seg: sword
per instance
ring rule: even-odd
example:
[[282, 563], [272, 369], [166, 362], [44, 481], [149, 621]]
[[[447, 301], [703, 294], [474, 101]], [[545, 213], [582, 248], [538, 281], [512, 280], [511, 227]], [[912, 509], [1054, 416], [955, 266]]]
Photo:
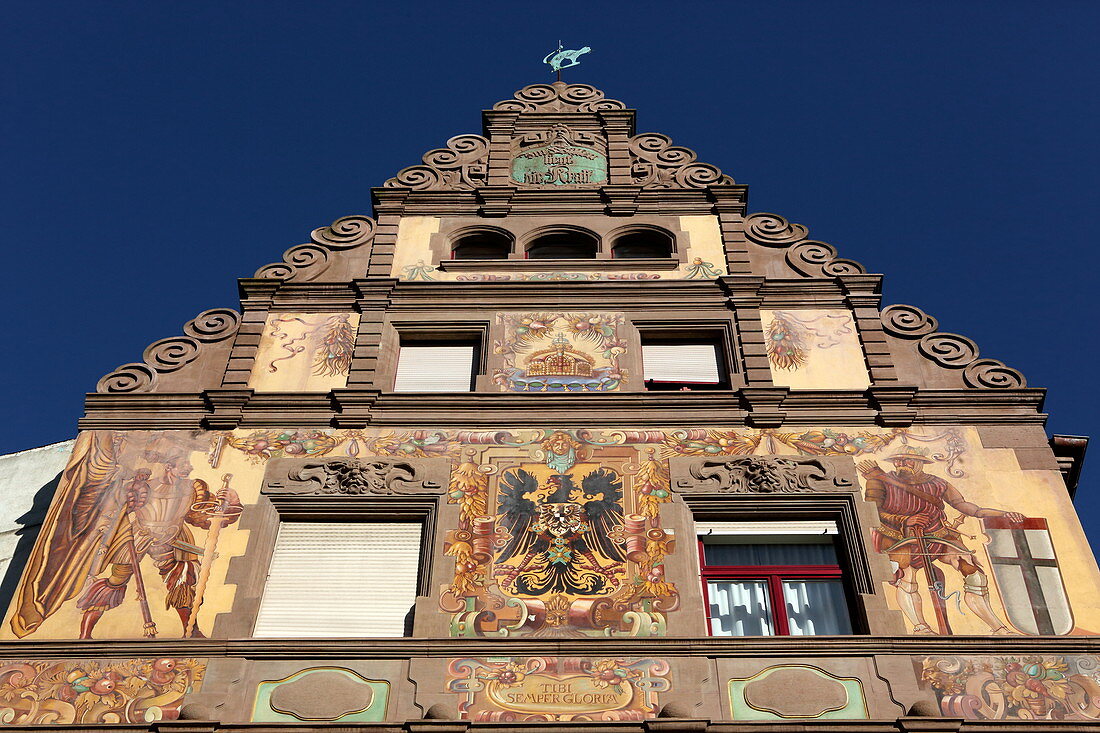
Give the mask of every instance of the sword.
[[927, 548], [923, 529], [917, 527], [912, 529], [918, 544], [920, 554], [924, 560], [924, 569], [940, 635], [948, 635], [952, 633], [947, 616], [945, 604], [940, 592], [937, 588], [937, 584], [942, 584], [942, 579], [936, 578], [936, 570], [932, 565], [932, 558]]
[[[238, 514], [240, 510], [229, 505], [228, 499], [223, 496], [222, 500], [197, 502], [192, 505], [191, 510], [206, 515], [211, 522], [200, 562], [199, 574], [196, 580], [194, 599], [190, 616], [184, 632], [184, 638], [189, 638], [195, 628], [198, 614], [209, 579], [213, 562], [216, 556], [218, 538], [226, 520]], [[232, 474], [223, 474], [222, 490], [228, 489]]]

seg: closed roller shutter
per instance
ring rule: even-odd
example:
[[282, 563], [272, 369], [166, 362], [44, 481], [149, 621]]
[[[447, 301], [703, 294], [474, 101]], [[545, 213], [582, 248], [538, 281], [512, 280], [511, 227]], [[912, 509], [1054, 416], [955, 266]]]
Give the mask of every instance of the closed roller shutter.
[[403, 345], [400, 349], [397, 373], [394, 388], [394, 392], [470, 392], [474, 362], [474, 345], [449, 346]]
[[253, 637], [315, 638], [320, 637], [399, 637], [404, 635], [405, 619], [416, 599], [422, 527], [420, 523], [389, 522], [385, 523], [283, 523], [280, 528]]
[[772, 536], [795, 535], [834, 535], [838, 534], [835, 522], [827, 520], [776, 521], [755, 522], [749, 521], [695, 521], [696, 534], [700, 536]]
[[643, 369], [644, 379], [648, 381], [687, 383], [718, 384], [720, 380], [716, 346], [712, 343], [699, 344], [651, 345], [642, 345]]

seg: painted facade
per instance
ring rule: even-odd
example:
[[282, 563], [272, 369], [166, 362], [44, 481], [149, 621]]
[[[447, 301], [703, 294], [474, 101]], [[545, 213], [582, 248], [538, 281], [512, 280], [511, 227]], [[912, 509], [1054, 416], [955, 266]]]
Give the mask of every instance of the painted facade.
[[[1067, 491], [1066, 474], [1042, 430], [1042, 390], [914, 306], [881, 307], [881, 279], [778, 215], [746, 213], [745, 188], [663, 135], [634, 133], [634, 112], [590, 86], [560, 84], [529, 86], [485, 112], [485, 135], [458, 135], [373, 191], [375, 215], [342, 218], [241, 283], [242, 310], [208, 310], [103, 379], [85, 402], [86, 415], [32, 549], [14, 557], [6, 584], [12, 594], [0, 630], [0, 724], [13, 725], [144, 726], [177, 719], [277, 727], [451, 720], [452, 724], [629, 725], [661, 717], [694, 720], [693, 729], [739, 720], [780, 732], [835, 720], [876, 730], [968, 730], [981, 721], [1012, 721], [1034, 730], [1100, 717], [1100, 573]], [[403, 636], [345, 639], [253, 637], [281, 523], [420, 521], [420, 573]], [[833, 527], [852, 635], [711, 637], [697, 525], [763, 521]], [[441, 343], [478, 342], [470, 393], [408, 393], [392, 389], [401, 344], [407, 335]], [[713, 344], [722, 384], [669, 381], [676, 389], [645, 391], [643, 345], [652, 336], [661, 344]], [[595, 257], [527, 258], [525, 247], [546, 233], [583, 232]], [[453, 244], [468, 233], [489, 231], [511, 244], [494, 259], [454, 259]], [[351, 547], [345, 582], [363, 582]]]

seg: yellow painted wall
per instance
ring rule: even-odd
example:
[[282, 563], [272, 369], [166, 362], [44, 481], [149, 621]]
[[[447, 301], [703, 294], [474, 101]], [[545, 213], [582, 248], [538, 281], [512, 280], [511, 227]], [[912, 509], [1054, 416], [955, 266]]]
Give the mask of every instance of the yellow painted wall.
[[762, 310], [761, 313], [773, 382], [777, 385], [798, 389], [864, 389], [870, 386], [862, 348], [851, 312], [843, 309], [787, 310]]

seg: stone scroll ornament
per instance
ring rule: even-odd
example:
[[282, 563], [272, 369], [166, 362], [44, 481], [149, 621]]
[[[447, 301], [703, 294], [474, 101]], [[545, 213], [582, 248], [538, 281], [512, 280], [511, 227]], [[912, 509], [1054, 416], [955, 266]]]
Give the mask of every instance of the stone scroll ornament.
[[828, 462], [815, 458], [785, 458], [754, 456], [744, 456], [726, 460], [704, 460], [691, 464], [688, 469], [689, 478], [682, 478], [677, 481], [677, 487], [680, 491], [746, 494], [805, 493], [851, 488], [852, 481], [835, 475], [835, 470]]
[[867, 273], [864, 266], [853, 260], [840, 257], [835, 247], [827, 243], [808, 239], [808, 229], [803, 225], [790, 222], [780, 215], [762, 212], [749, 215], [745, 220], [745, 235], [751, 242], [767, 247], [787, 249], [786, 262], [797, 272], [808, 277], [831, 277], [839, 275]]
[[884, 330], [891, 335], [908, 340], [918, 340], [917, 349], [919, 353], [939, 366], [950, 369], [962, 369], [963, 380], [968, 387], [991, 389], [1017, 389], [1026, 387], [1026, 379], [1022, 373], [997, 360], [979, 357], [979, 348], [970, 338], [956, 334], [938, 331], [938, 321], [915, 306], [901, 304], [889, 306], [880, 313]]
[[453, 137], [448, 140], [445, 148], [433, 149], [424, 154], [421, 164], [404, 168], [383, 184], [388, 188], [406, 188], [414, 190], [470, 190], [486, 184], [488, 179], [487, 166], [489, 154], [489, 140], [478, 135], [466, 134]]
[[492, 109], [496, 111], [509, 111], [525, 113], [545, 113], [572, 112], [591, 113], [605, 111], [625, 110], [626, 106], [623, 102], [605, 98], [603, 92], [587, 84], [569, 84], [562, 82], [556, 82], [552, 84], [535, 84], [526, 86], [515, 92], [512, 99], [497, 102]]
[[159, 375], [176, 371], [197, 359], [204, 345], [232, 338], [239, 328], [241, 317], [237, 311], [225, 307], [204, 311], [183, 326], [184, 335], [159, 340], [148, 346], [143, 353], [143, 362], [123, 365], [100, 379], [96, 388], [96, 393], [116, 393], [149, 392], [156, 390]]
[[363, 459], [348, 458], [321, 462], [308, 463], [288, 473], [289, 483], [270, 483], [265, 489], [265, 493], [288, 494], [306, 494], [383, 495], [441, 493], [441, 487], [439, 483], [421, 477], [415, 466], [407, 462], [383, 458]]
[[643, 187], [664, 188], [705, 188], [712, 185], [727, 185], [735, 183], [732, 178], [722, 173], [720, 169], [710, 164], [698, 162], [695, 152], [687, 148], [672, 145], [672, 140], [668, 136], [655, 133], [644, 133], [631, 138], [629, 142], [632, 182]]
[[331, 260], [332, 253], [362, 246], [371, 242], [375, 234], [376, 222], [368, 216], [354, 215], [338, 219], [329, 226], [313, 230], [310, 242], [292, 247], [285, 252], [281, 262], [265, 265], [254, 274], [256, 278], [304, 282], [316, 279], [326, 270]]

